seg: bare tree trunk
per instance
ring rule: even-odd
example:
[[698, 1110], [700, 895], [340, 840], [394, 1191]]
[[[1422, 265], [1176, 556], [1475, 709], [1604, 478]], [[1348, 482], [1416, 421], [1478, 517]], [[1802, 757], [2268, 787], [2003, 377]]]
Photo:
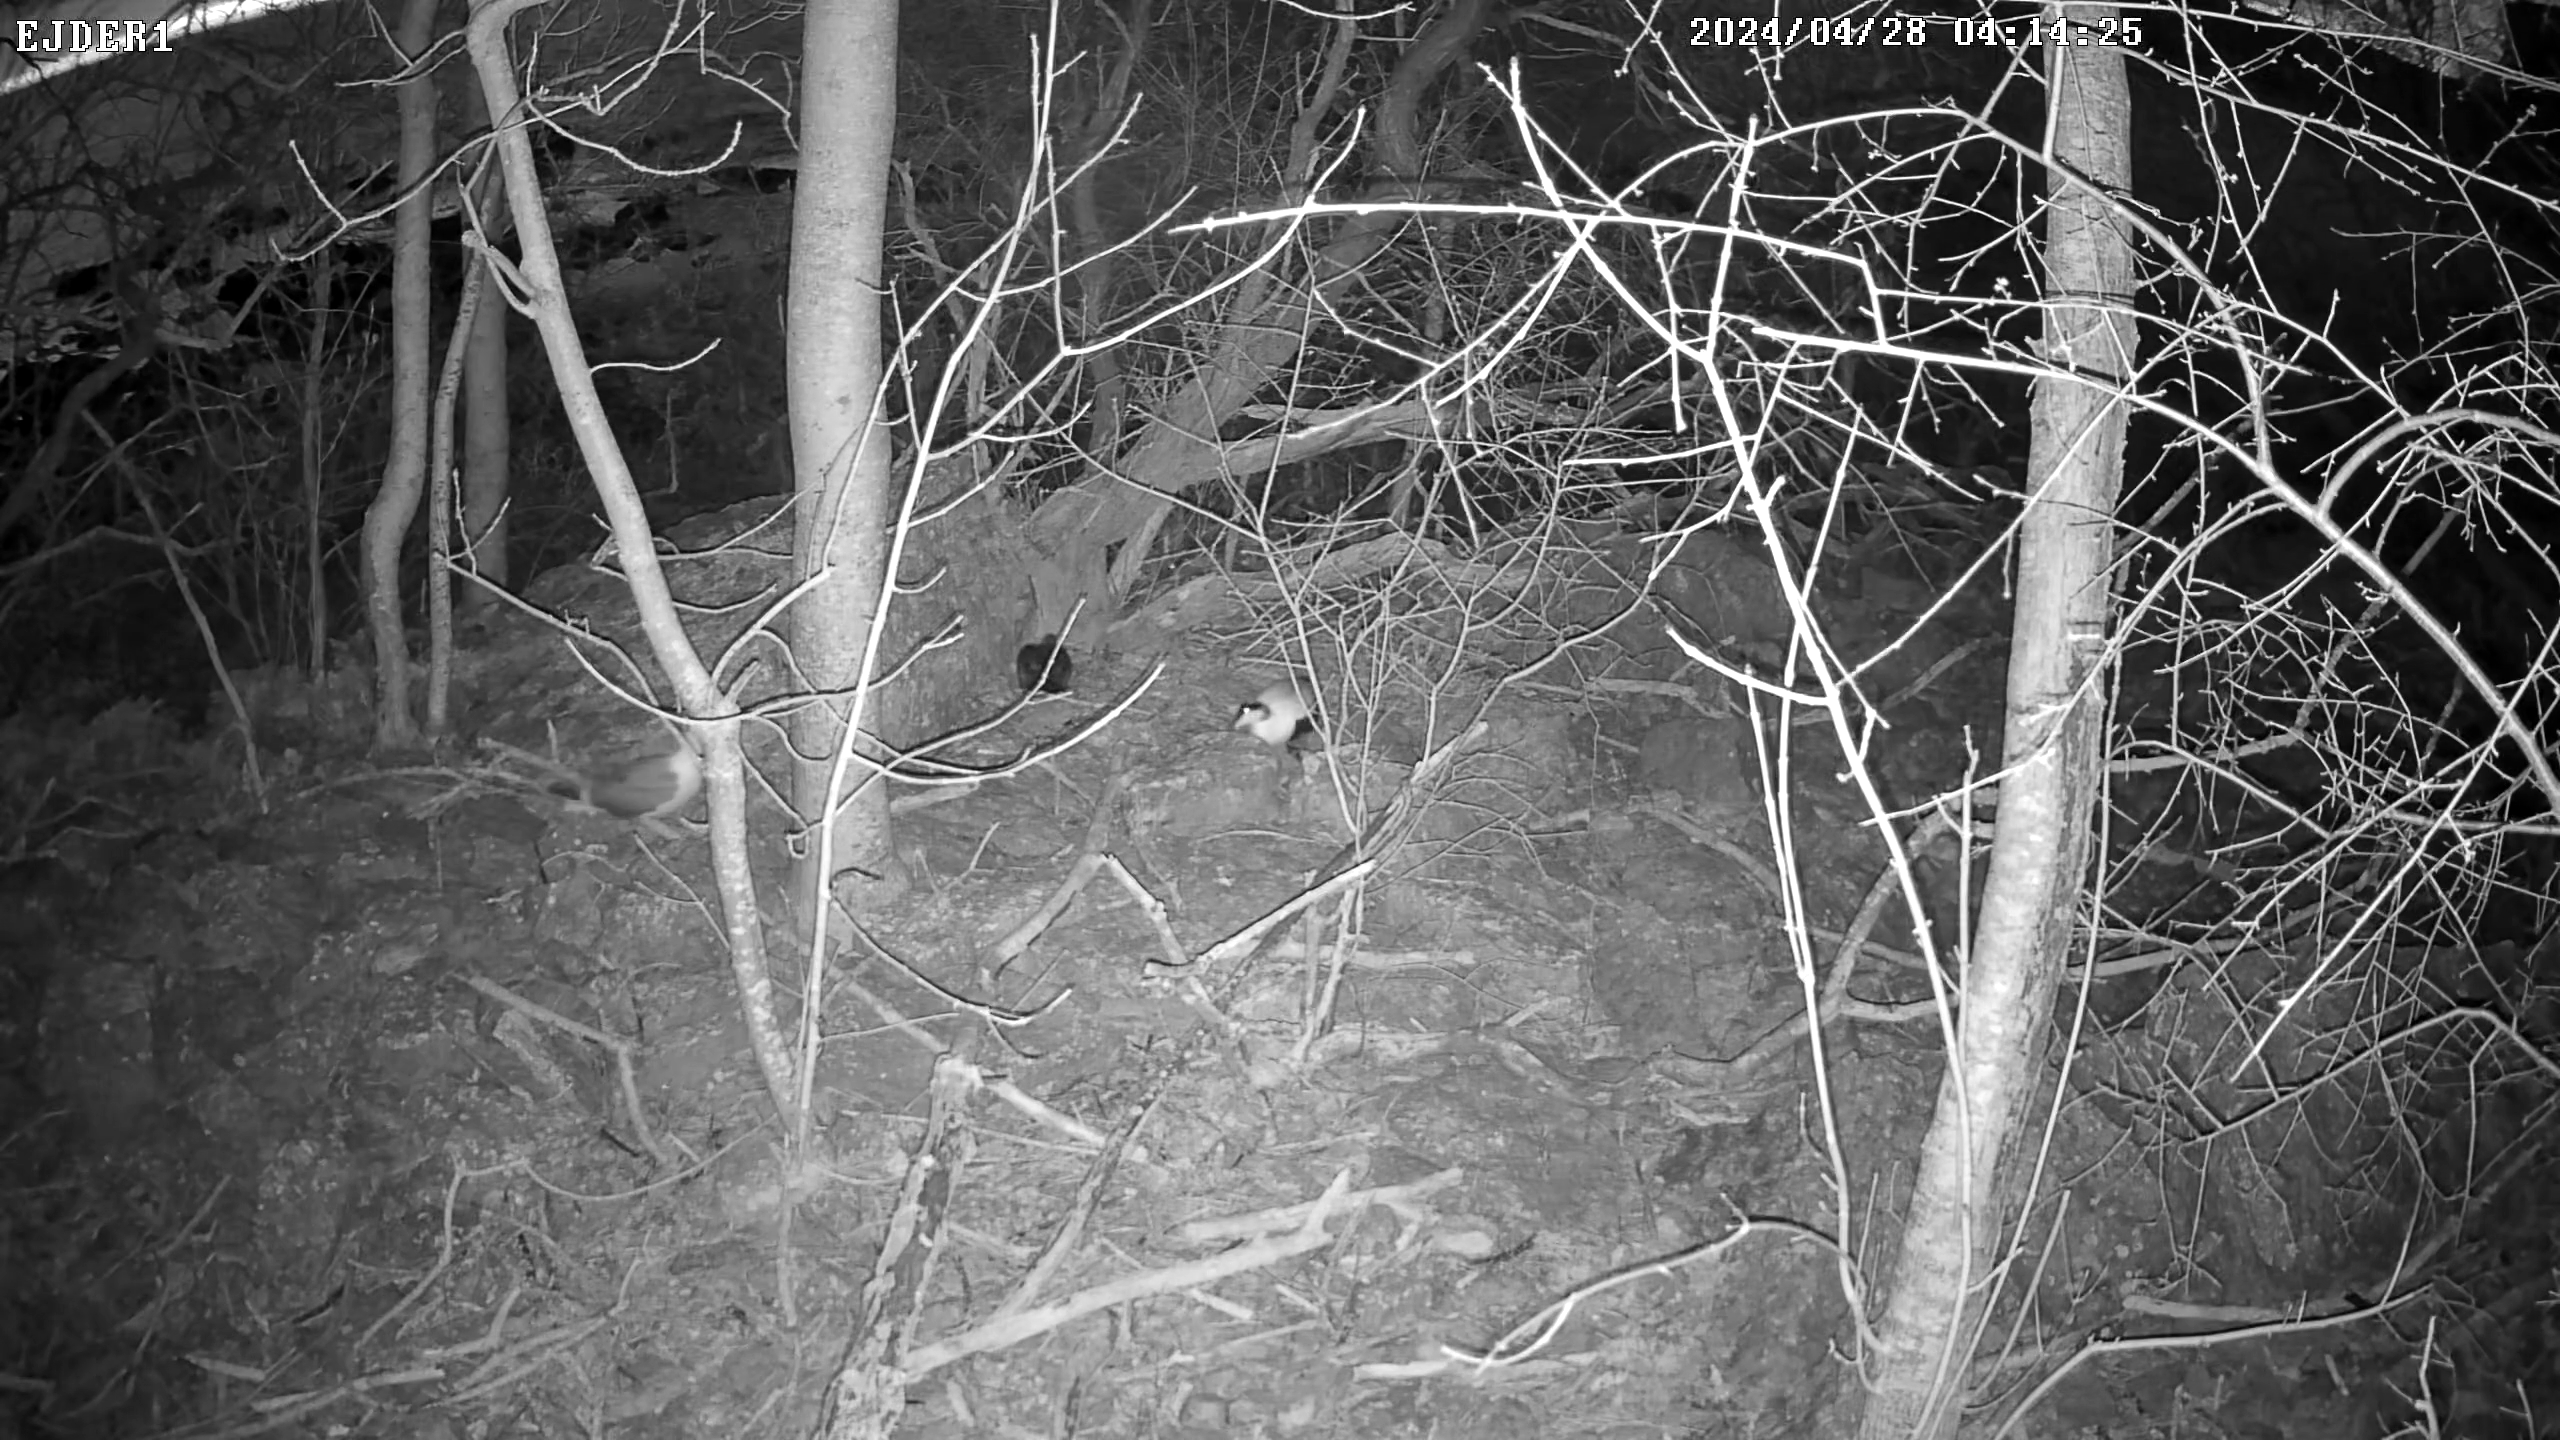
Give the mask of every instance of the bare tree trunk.
[[[2112, 516], [2121, 482], [2125, 407], [2109, 393], [2137, 368], [2130, 243], [2109, 197], [2131, 189], [2129, 93], [2121, 54], [2108, 46], [2048, 45], [2047, 357], [2057, 372], [2035, 386], [2028, 470], [2035, 490], [2022, 523], [1996, 832], [1951, 1055], [1937, 1099], [1871, 1359], [1863, 1438], [1951, 1436], [1962, 1411], [1965, 1366], [1996, 1287], [1989, 1283], [2015, 1191], [1999, 1183], [2014, 1140], [2049, 1084], [2042, 1062], [2086, 870], [2110, 689], [2103, 663], [2111, 620]], [[2105, 26], [2117, 16], [2113, 5], [2047, 5], [2046, 21]]]
[[792, 890], [812, 931], [821, 924], [834, 877], [845, 874], [854, 891], [895, 885], [886, 787], [841, 757], [847, 747], [876, 758], [881, 752], [868, 733], [875, 710], [861, 689], [878, 668], [879, 614], [887, 602], [896, 500], [888, 432], [880, 408], [883, 368], [880, 290], [889, 165], [895, 128], [896, 0], [845, 0], [808, 8], [803, 43], [801, 163], [794, 207], [787, 357], [797, 502], [795, 548], [797, 575], [818, 580], [793, 609], [790, 630], [793, 659], [825, 701], [799, 710], [790, 729], [795, 751], [792, 803], [809, 831]]
[[[483, 305], [470, 339], [464, 382], [465, 430], [462, 459], [463, 521], [465, 551], [470, 569], [491, 587], [509, 588], [508, 529], [505, 507], [510, 485], [507, 306]], [[463, 611], [470, 614], [495, 601], [486, 589], [474, 585], [463, 592]]]
[[[507, 305], [485, 304], [470, 335], [463, 389], [465, 428], [461, 457], [462, 519], [467, 564], [488, 587], [509, 587], [506, 503], [510, 482]], [[505, 193], [492, 171], [491, 182], [483, 186], [482, 228], [491, 246], [499, 245], [507, 234]], [[472, 615], [496, 600], [487, 587], [472, 584], [463, 591], [462, 610]], [[489, 103], [483, 90], [484, 115]], [[498, 117], [486, 114], [493, 126]]]
[[518, 273], [525, 310], [539, 335], [566, 419], [606, 514], [614, 545], [652, 655], [675, 690], [686, 743], [698, 747], [703, 758], [714, 870], [732, 973], [750, 1046], [784, 1126], [797, 1130], [792, 1058], [775, 1019], [774, 995], [747, 849], [745, 768], [738, 707], [715, 683], [687, 634], [668, 588], [644, 507], [595, 389], [594, 374], [571, 312], [516, 93], [504, 31], [508, 20], [537, 0], [474, 0], [466, 41], [491, 110], [507, 118], [494, 131], [520, 251]]
[[[394, 217], [391, 430], [383, 477], [365, 521], [361, 557], [365, 601], [375, 656], [375, 744], [399, 748], [416, 742], [400, 580], [400, 549], [420, 500], [426, 458], [430, 309], [428, 241], [432, 205], [426, 181], [436, 159], [436, 95], [431, 72], [423, 68], [399, 85], [400, 138], [399, 181], [405, 196]], [[434, 37], [435, 0], [406, 0], [395, 39], [404, 64], [419, 65]]]
[[321, 404], [322, 357], [326, 352], [335, 269], [335, 248], [321, 245], [309, 261], [311, 326], [303, 369], [301, 433], [301, 467], [303, 472], [309, 672], [316, 676], [328, 670], [328, 605], [323, 530], [325, 491]]
[[475, 252], [467, 263], [453, 331], [433, 399], [428, 452], [428, 563], [425, 578], [428, 655], [424, 733], [440, 742], [449, 732], [454, 627], [452, 571], [450, 565], [457, 500], [454, 481], [455, 413], [489, 277], [489, 261]]
[[[1103, 152], [1117, 131], [1117, 123], [1128, 102], [1132, 78], [1151, 36], [1153, 0], [1134, 0], [1125, 21], [1117, 21], [1123, 45], [1061, 154], [1061, 170], [1071, 177], [1064, 212], [1070, 221], [1079, 345], [1094, 344], [1108, 326], [1120, 260], [1103, 222], [1098, 193], [1107, 162]], [[1087, 452], [1108, 464], [1121, 448], [1129, 405], [1127, 372], [1116, 346], [1102, 345], [1088, 359], [1092, 404]], [[1032, 635], [1061, 633], [1070, 615], [1043, 611], [1035, 616]], [[1109, 15], [1101, 6], [1093, 13]]]

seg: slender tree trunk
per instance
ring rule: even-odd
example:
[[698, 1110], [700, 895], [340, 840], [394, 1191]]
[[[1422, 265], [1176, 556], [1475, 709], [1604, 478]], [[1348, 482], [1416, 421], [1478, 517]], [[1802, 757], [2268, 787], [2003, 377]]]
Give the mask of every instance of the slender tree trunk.
[[467, 45], [491, 111], [508, 118], [494, 131], [518, 245], [518, 280], [569, 428], [608, 520], [618, 562], [627, 580], [649, 648], [676, 693], [684, 743], [697, 747], [703, 758], [714, 870], [731, 969], [752, 1051], [784, 1125], [797, 1133], [791, 1055], [775, 1018], [775, 999], [748, 857], [745, 772], [739, 707], [717, 685], [693, 646], [669, 590], [645, 510], [595, 389], [594, 373], [572, 315], [517, 96], [505, 31], [508, 21], [537, 0], [473, 0]]
[[[1059, 168], [1072, 178], [1064, 210], [1071, 224], [1079, 346], [1093, 344], [1104, 331], [1113, 307], [1119, 258], [1103, 222], [1099, 193], [1108, 163], [1103, 154], [1128, 103], [1133, 75], [1151, 37], [1153, 0], [1134, 0], [1116, 26], [1124, 43], [1081, 117]], [[1092, 403], [1087, 452], [1108, 464], [1121, 449], [1129, 402], [1127, 369], [1115, 346], [1101, 346], [1089, 358]], [[1068, 613], [1037, 613], [1031, 635], [1061, 632], [1067, 625]], [[1143, 559], [1146, 541], [1130, 546]]]
[[[2125, 408], [2107, 393], [2136, 369], [2131, 249], [2108, 196], [2130, 190], [2129, 100], [2123, 60], [2112, 47], [2048, 45], [2047, 357], [2076, 378], [2044, 378], [2034, 389], [2029, 466], [2033, 492], [2021, 530], [1997, 827], [1956, 1033], [1923, 1151], [1869, 1371], [1870, 1394], [1859, 1433], [1869, 1439], [1951, 1436], [1961, 1412], [1966, 1362], [1995, 1288], [1989, 1284], [2016, 1189], [1999, 1183], [2014, 1141], [2051, 1085], [2042, 1062], [2085, 874], [2101, 770], [2109, 683], [2103, 666], [2111, 620], [2112, 515], [2121, 479]], [[2105, 25], [2118, 13], [2111, 5], [2046, 6], [2046, 20]]]
[[839, 758], [844, 745], [880, 754], [867, 732], [876, 709], [857, 691], [878, 668], [876, 619], [887, 600], [897, 495], [879, 400], [883, 370], [880, 280], [894, 122], [898, 8], [894, 0], [838, 0], [806, 10], [800, 127], [801, 163], [794, 207], [787, 356], [795, 473], [797, 574], [819, 579], [791, 612], [791, 650], [803, 674], [829, 701], [803, 708], [793, 720], [795, 808], [810, 830], [793, 888], [805, 923], [817, 926], [837, 875], [854, 891], [895, 884], [885, 786]]
[[[462, 456], [463, 538], [468, 565], [489, 586], [504, 590], [510, 586], [506, 505], [510, 482], [509, 408], [507, 391], [508, 347], [506, 328], [510, 309], [502, 304], [484, 304], [470, 339], [463, 389], [465, 425]], [[496, 602], [488, 590], [474, 584], [461, 591], [463, 613], [470, 614]]]
[[[463, 539], [469, 567], [488, 586], [504, 590], [510, 583], [506, 505], [510, 482], [509, 354], [507, 329], [510, 307], [502, 303], [483, 304], [470, 337], [463, 388], [465, 424], [461, 461]], [[499, 246], [507, 233], [505, 192], [494, 173], [483, 190], [482, 222], [489, 244]], [[483, 585], [469, 585], [462, 592], [462, 611], [472, 615], [496, 600]], [[484, 115], [488, 100], [483, 90]]]
[[452, 661], [454, 646], [453, 579], [451, 561], [457, 508], [455, 418], [479, 316], [489, 284], [489, 264], [477, 253], [466, 263], [453, 334], [433, 398], [428, 453], [428, 561], [425, 579], [428, 656], [424, 732], [432, 741], [443, 741], [450, 728]]
[[[382, 481], [365, 520], [361, 558], [365, 602], [375, 655], [375, 744], [382, 747], [402, 747], [416, 742], [400, 574], [400, 550], [422, 495], [427, 434], [430, 281], [428, 249], [431, 197], [424, 183], [436, 159], [436, 94], [431, 72], [422, 70], [399, 85], [400, 150], [398, 179], [406, 196], [394, 216], [391, 432]], [[433, 41], [436, 0], [406, 0], [395, 38], [405, 64], [417, 64]]]
[[310, 673], [316, 676], [328, 670], [328, 616], [324, 530], [325, 486], [321, 404], [323, 361], [328, 336], [335, 267], [334, 246], [318, 247], [309, 264], [311, 325], [303, 370], [301, 434], [301, 467], [303, 472], [307, 602], [306, 621]]

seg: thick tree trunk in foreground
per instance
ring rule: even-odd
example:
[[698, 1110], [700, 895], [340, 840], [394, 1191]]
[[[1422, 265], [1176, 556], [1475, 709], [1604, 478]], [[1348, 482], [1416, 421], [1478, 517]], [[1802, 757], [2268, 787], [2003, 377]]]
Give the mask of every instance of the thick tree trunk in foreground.
[[[2035, 1101], [2051, 1091], [2042, 1061], [2087, 865], [2110, 691], [2104, 665], [2111, 618], [2112, 514], [2121, 482], [2125, 408], [2107, 393], [2135, 371], [2131, 251], [2108, 195], [2130, 189], [2130, 113], [2124, 61], [2111, 47], [2047, 46], [2052, 155], [2046, 228], [2047, 362], [2079, 379], [2047, 378], [2035, 386], [2028, 472], [2034, 491], [2021, 529], [2003, 755], [1994, 844], [1957, 1027], [1958, 1047], [1943, 1077], [1868, 1369], [1869, 1396], [1859, 1433], [1868, 1440], [1953, 1435], [1964, 1398], [1964, 1370], [1992, 1290], [1985, 1282], [1999, 1254], [2014, 1188], [2001, 1184], [2003, 1167]], [[2107, 23], [2113, 6], [2047, 6], [2047, 22]]]
[[[793, 888], [804, 925], [818, 922], [829, 885], [845, 875], [852, 890], [893, 883], [887, 788], [857, 766], [836, 777], [847, 725], [863, 730], [876, 724], [877, 705], [856, 703], [855, 688], [882, 663], [872, 654], [879, 612], [888, 602], [898, 490], [879, 402], [883, 372], [880, 288], [889, 165], [894, 134], [898, 7], [894, 0], [840, 0], [807, 10], [800, 133], [802, 161], [794, 203], [787, 354], [795, 474], [797, 575], [826, 577], [797, 602], [788, 625], [793, 657], [812, 688], [832, 697], [801, 709], [792, 722], [794, 808], [811, 831]], [[876, 754], [866, 735], [857, 732], [849, 743]], [[829, 798], [845, 808], [830, 821]]]

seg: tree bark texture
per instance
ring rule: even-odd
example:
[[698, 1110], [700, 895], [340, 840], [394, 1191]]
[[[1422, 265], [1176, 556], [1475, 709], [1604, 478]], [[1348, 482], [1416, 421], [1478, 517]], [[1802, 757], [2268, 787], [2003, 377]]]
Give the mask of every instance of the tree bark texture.
[[868, 882], [894, 884], [886, 787], [859, 766], [839, 769], [839, 747], [849, 743], [876, 757], [877, 704], [856, 691], [877, 675], [879, 623], [901, 537], [894, 533], [900, 497], [880, 401], [884, 369], [880, 289], [895, 108], [898, 7], [894, 0], [842, 0], [806, 11], [800, 123], [801, 162], [794, 204], [787, 353], [796, 496], [795, 561], [799, 578], [824, 577], [795, 604], [789, 628], [792, 654], [809, 687], [827, 698], [800, 709], [792, 720], [794, 808], [808, 831], [793, 889], [805, 920], [814, 922], [837, 875], [852, 874], [856, 891]]
[[[2001, 1171], [2050, 1082], [2042, 1061], [2086, 871], [2104, 753], [2114, 507], [2121, 481], [2126, 407], [2113, 397], [2136, 368], [2132, 251], [2113, 197], [2130, 189], [2130, 104], [2123, 58], [2113, 48], [2062, 45], [2047, 47], [2046, 361], [2057, 369], [2034, 387], [2028, 472], [2036, 483], [2021, 528], [1996, 835], [1955, 1032], [1869, 1362], [1867, 1402], [1859, 1432], [1866, 1439], [1952, 1436], [1962, 1410], [1966, 1361], [1995, 1289], [1989, 1282], [2010, 1218]], [[2047, 6], [2047, 19], [2104, 25], [2117, 14], [2112, 5]]]
[[[400, 570], [401, 548], [422, 497], [427, 445], [430, 300], [429, 243], [432, 198], [425, 183], [436, 160], [436, 94], [431, 70], [422, 69], [399, 85], [397, 104], [400, 123], [399, 181], [405, 197], [394, 214], [392, 274], [393, 321], [389, 443], [382, 480], [366, 516], [360, 553], [363, 590], [375, 662], [375, 744], [381, 748], [401, 748], [416, 742]], [[436, 0], [406, 0], [395, 38], [404, 65], [420, 64], [434, 38]]]

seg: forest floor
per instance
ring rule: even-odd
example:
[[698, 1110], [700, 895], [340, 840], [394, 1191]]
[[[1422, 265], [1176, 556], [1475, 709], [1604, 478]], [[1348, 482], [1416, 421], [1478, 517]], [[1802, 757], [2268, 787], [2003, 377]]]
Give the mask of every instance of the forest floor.
[[[980, 1346], [910, 1373], [903, 1435], [940, 1436], [1768, 1437], [1841, 1433], [1857, 1336], [1844, 1276], [1876, 1281], [1941, 1070], [1936, 1024], [1835, 1027], [1819, 1074], [1802, 1043], [1743, 1073], [1724, 1063], [1801, 1012], [1805, 992], [1775, 899], [1742, 861], [1770, 850], [1749, 784], [1601, 793], [1573, 823], [1381, 892], [1319, 1036], [1303, 1029], [1332, 953], [1302, 954], [1297, 926], [1213, 975], [1163, 965], [1159, 929], [1122, 886], [1091, 883], [1009, 964], [985, 958], [1052, 894], [1084, 850], [1112, 776], [1148, 766], [1131, 853], [1191, 955], [1290, 898], [1339, 841], [1323, 758], [1282, 761], [1192, 704], [1142, 717], [1144, 747], [1095, 745], [899, 820], [907, 898], [864, 923], [885, 956], [831, 970], [811, 1165], [791, 1170], [739, 1016], [699, 820], [643, 828], [479, 782], [471, 767], [300, 751], [268, 757], [264, 813], [246, 807], [219, 748], [128, 710], [70, 740], [95, 836], [0, 869], [0, 1039], [14, 1065], [2, 1076], [0, 1435], [800, 1436], [838, 1367], [922, 1130], [936, 1047], [975, 1027], [979, 1069], [1052, 1113], [978, 1096], [915, 1340]], [[2386, 1386], [2416, 1377], [2395, 1337], [2330, 1332], [2090, 1366], [2027, 1419], [2038, 1436], [2379, 1436]], [[2096, 1296], [2155, 1252], [2157, 1197], [2121, 1194], [2082, 1204], [2052, 1284]], [[1833, 849], [1798, 839], [1826, 923], [1839, 923], [1871, 880], [1877, 851], [1847, 828]], [[1326, 1242], [1200, 1280], [1202, 1265], [1295, 1229], [1334, 1186], [1363, 1202], [1327, 1213]], [[607, 1052], [564, 1019], [629, 1046], [640, 1126]], [[1233, 824], [1146, 827], [1211, 793]], [[1925, 997], [1923, 976], [1883, 969], [1875, 1000]], [[2047, 1352], [1989, 1385], [2009, 1397], [2060, 1358]], [[2083, 1159], [2110, 1143], [2095, 1123], [2058, 1134]], [[994, 1028], [949, 997], [1038, 1017]], [[1826, 1109], [1851, 1166], [1844, 1196], [1824, 1134]], [[789, 962], [780, 1003], [794, 1015], [803, 964]], [[2071, 1337], [2057, 1314], [2027, 1333]]]

